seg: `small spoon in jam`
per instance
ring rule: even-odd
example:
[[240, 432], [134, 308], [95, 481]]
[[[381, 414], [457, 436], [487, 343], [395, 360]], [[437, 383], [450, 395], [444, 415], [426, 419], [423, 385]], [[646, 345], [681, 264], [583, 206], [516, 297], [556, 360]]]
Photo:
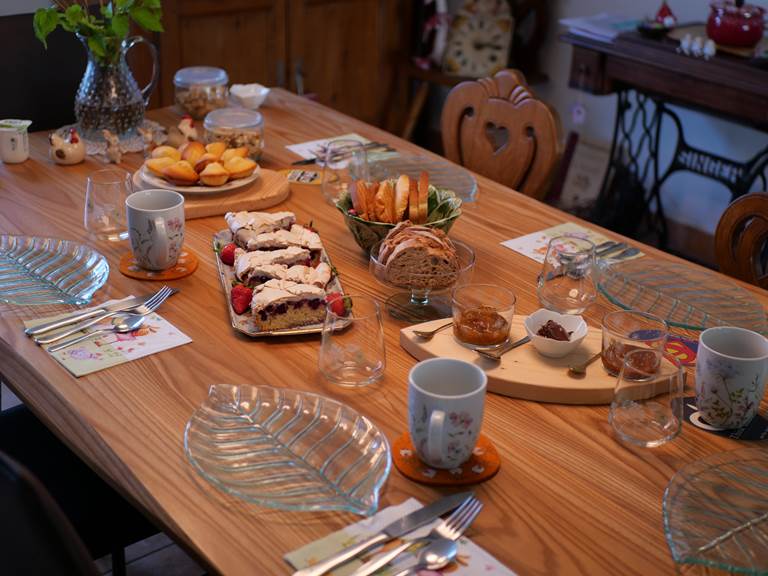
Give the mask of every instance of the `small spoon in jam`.
[[446, 328], [452, 326], [453, 322], [451, 321], [435, 329], [427, 331], [418, 330], [414, 330], [413, 334], [422, 339], [427, 341], [432, 339], [437, 332], [441, 331]]

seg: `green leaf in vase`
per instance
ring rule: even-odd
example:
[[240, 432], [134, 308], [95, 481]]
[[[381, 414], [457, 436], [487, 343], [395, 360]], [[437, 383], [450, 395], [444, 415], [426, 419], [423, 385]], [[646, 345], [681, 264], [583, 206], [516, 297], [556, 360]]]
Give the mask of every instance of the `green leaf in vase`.
[[95, 55], [99, 58], [106, 58], [106, 50], [104, 44], [103, 38], [99, 36], [90, 36], [87, 40], [88, 46], [91, 51]]
[[56, 8], [52, 7], [50, 8], [41, 8], [36, 11], [33, 18], [33, 28], [36, 36], [43, 44], [47, 50], [47, 37], [58, 25], [60, 21], [61, 15]]
[[129, 26], [130, 22], [128, 16], [120, 14], [113, 16], [111, 20], [111, 28], [115, 35], [119, 38], [123, 38], [127, 36], [129, 30]]
[[162, 32], [163, 28], [160, 19], [161, 15], [160, 11], [141, 6], [133, 6], [129, 11], [131, 18], [139, 24], [143, 28], [150, 31], [158, 32]]

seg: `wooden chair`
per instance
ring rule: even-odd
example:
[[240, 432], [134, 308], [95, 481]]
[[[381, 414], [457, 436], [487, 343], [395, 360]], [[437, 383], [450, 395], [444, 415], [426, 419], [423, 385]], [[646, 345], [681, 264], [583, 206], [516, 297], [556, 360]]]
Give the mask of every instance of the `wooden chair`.
[[543, 200], [559, 157], [559, 120], [553, 111], [544, 103], [534, 98], [522, 74], [515, 70], [502, 70], [493, 77], [461, 83], [451, 90], [447, 98], [441, 117], [442, 136], [445, 155], [450, 160], [532, 197]]
[[768, 288], [768, 270], [766, 265], [768, 261], [768, 193], [751, 193], [738, 198], [730, 204], [721, 217], [715, 235], [715, 250], [718, 263], [721, 272], [764, 288]]

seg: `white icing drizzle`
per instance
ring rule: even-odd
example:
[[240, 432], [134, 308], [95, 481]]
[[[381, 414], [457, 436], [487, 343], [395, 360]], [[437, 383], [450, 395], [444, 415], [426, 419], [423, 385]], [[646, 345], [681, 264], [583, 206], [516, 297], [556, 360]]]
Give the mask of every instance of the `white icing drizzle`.
[[258, 250], [270, 248], [282, 248], [290, 246], [298, 246], [312, 250], [322, 250], [322, 243], [318, 234], [302, 226], [294, 224], [289, 231], [282, 229], [272, 232], [262, 233], [248, 239], [246, 243], [248, 250]]
[[321, 288], [311, 285], [298, 283], [287, 280], [281, 280], [273, 279], [255, 288], [254, 289], [251, 305], [252, 312], [257, 313], [263, 309], [270, 305], [277, 305], [287, 302], [293, 302], [302, 300], [321, 299], [325, 298], [325, 291]]
[[262, 212], [250, 212], [242, 211], [237, 213], [230, 212], [226, 213], [224, 217], [231, 232], [235, 234], [242, 229], [251, 230], [258, 234], [274, 231], [280, 229], [286, 229], [296, 223], [295, 214], [291, 212], [285, 211], [272, 213]]
[[269, 251], [255, 251], [249, 252], [236, 250], [236, 259], [234, 265], [236, 277], [242, 280], [251, 270], [260, 266], [271, 265], [287, 265], [308, 260], [310, 256], [309, 250], [295, 246], [291, 246], [284, 249]]

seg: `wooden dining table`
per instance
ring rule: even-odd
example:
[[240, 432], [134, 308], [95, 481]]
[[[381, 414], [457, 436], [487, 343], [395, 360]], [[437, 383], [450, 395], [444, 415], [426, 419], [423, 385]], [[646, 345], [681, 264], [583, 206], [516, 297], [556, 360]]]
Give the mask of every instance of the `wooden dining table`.
[[[387, 371], [379, 383], [360, 389], [345, 389], [324, 381], [318, 371], [319, 335], [254, 340], [232, 330], [212, 248], [212, 235], [226, 226], [222, 216], [187, 220], [185, 244], [201, 261], [195, 274], [169, 284], [180, 291], [160, 308], [161, 315], [193, 339], [192, 343], [76, 379], [24, 334], [22, 322], [70, 309], [64, 306], [0, 306], [0, 376], [16, 395], [94, 470], [141, 509], [211, 572], [229, 575], [289, 574], [284, 554], [360, 519], [351, 513], [283, 511], [260, 506], [226, 494], [199, 476], [184, 456], [184, 426], [214, 383], [265, 385], [305, 390], [338, 399], [370, 418], [392, 442], [407, 428], [407, 373], [417, 362], [398, 345], [401, 322], [385, 317]], [[482, 430], [497, 447], [502, 463], [498, 475], [473, 488], [485, 507], [467, 535], [518, 574], [673, 574], [674, 566], [664, 535], [661, 504], [665, 486], [679, 468], [711, 454], [741, 447], [745, 444], [686, 425], [678, 438], [656, 449], [633, 447], [616, 441], [608, 421], [608, 405], [582, 406], [535, 402], [488, 394]], [[105, 165], [99, 156], [74, 166], [58, 166], [49, 159], [46, 133], [30, 135], [31, 159], [19, 165], [0, 165], [0, 232], [72, 239], [93, 246], [105, 255], [111, 267], [108, 282], [94, 295], [94, 302], [153, 291], [158, 284], [131, 279], [118, 272], [119, 257], [129, 249], [128, 244], [90, 241], [82, 225], [86, 176]], [[477, 258], [474, 281], [506, 285], [516, 293], [518, 315], [537, 310], [536, 280], [540, 264], [499, 244], [505, 240], [578, 219], [478, 175], [478, 199], [466, 205], [450, 234], [474, 247]], [[279, 89], [273, 91], [262, 110], [266, 128], [263, 167], [284, 168], [297, 158], [285, 145], [352, 132], [393, 146], [403, 154], [432, 155], [419, 147], [321, 105]], [[319, 189], [304, 187], [273, 210], [293, 210], [299, 222], [314, 222], [348, 294], [368, 294], [382, 300], [393, 293], [369, 275], [367, 259], [345, 227], [341, 214], [324, 200]], [[409, 481], [394, 468], [382, 490], [381, 508], [414, 497], [425, 503], [456, 489], [437, 489]], [[584, 315], [595, 328], [611, 304], [600, 296]], [[180, 119], [169, 109], [150, 111], [147, 116], [169, 127]], [[135, 171], [143, 160], [140, 154], [125, 154], [120, 166]], [[647, 246], [641, 246], [648, 259], [679, 260]], [[767, 292], [744, 285], [765, 308]]]

